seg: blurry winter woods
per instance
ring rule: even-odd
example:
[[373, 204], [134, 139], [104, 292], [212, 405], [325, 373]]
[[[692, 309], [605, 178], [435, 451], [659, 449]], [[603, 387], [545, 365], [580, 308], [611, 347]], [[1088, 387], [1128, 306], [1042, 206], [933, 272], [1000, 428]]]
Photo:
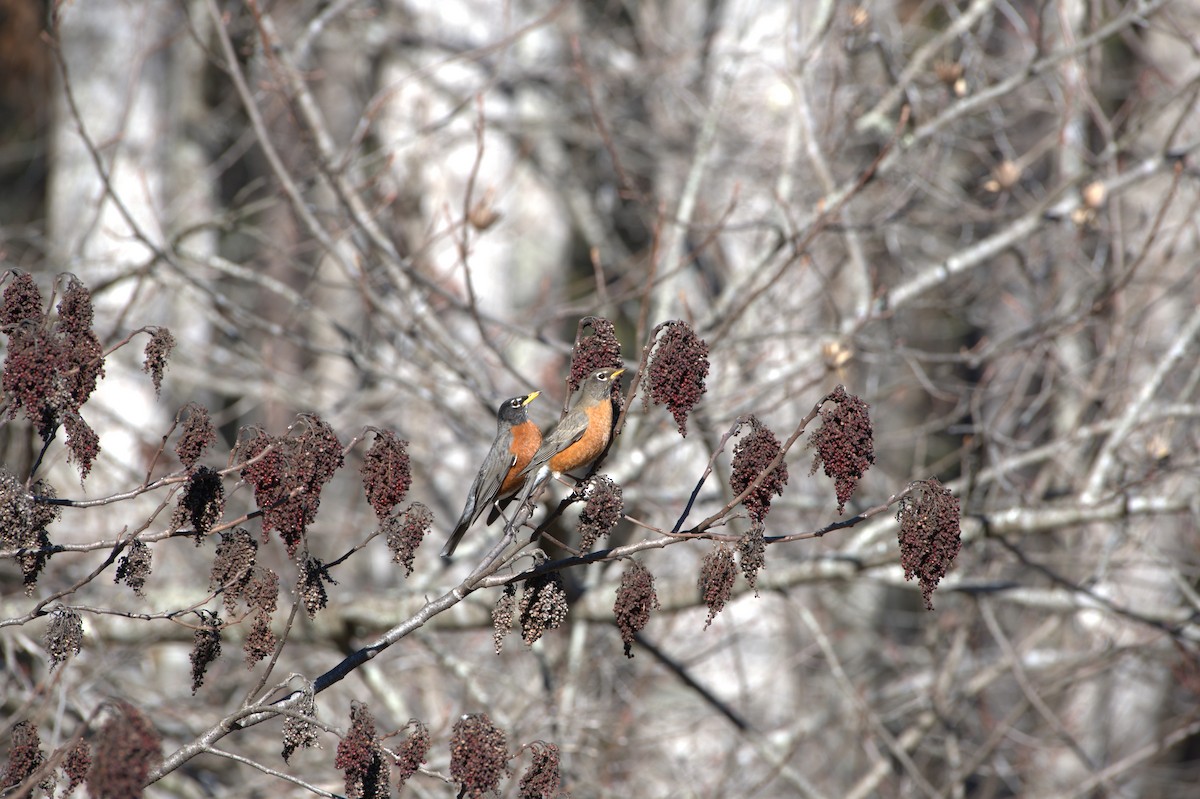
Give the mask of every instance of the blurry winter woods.
[[[52, 319], [71, 288], [89, 291], [105, 367], [78, 415], [100, 438], [86, 480], [61, 430], [47, 445], [6, 388], [2, 428], [5, 507], [50, 544], [0, 536], [0, 794], [67, 792], [71, 746], [115, 740], [146, 747], [147, 796], [385, 795], [353, 764], [396, 759], [421, 720], [431, 743], [423, 769], [400, 789], [416, 796], [474, 795], [486, 767], [452, 762], [451, 742], [510, 755], [501, 795], [543, 795], [523, 774], [543, 754], [559, 757], [562, 789], [577, 797], [1184, 797], [1200, 779], [1200, 562], [1197, 491], [1200, 396], [1200, 173], [1200, 4], [1192, 0], [802, 2], [527, 2], [0, 0], [0, 253], [7, 289], [28, 273]], [[541, 389], [531, 414], [544, 429], [558, 419], [580, 318], [612, 319], [631, 383], [654, 328], [681, 319], [708, 345], [707, 389], [680, 432], [669, 410], [635, 398], [601, 472], [620, 487], [624, 519], [594, 547], [629, 554], [562, 569], [568, 615], [530, 648], [514, 630], [495, 653], [492, 616], [504, 578], [534, 565], [521, 557], [460, 601], [428, 606], [461, 584], [501, 535], [503, 524], [473, 527], [449, 569], [436, 558], [493, 435], [500, 400]], [[805, 447], [816, 420], [787, 452], [788, 480], [765, 518], [765, 567], [711, 616], [697, 574], [756, 525], [731, 488], [733, 451], [757, 423], [783, 441], [837, 385], [869, 404], [876, 460], [839, 514], [835, 486]], [[316, 436], [332, 475], [296, 555], [277, 534], [263, 540], [253, 475], [237, 467], [216, 478], [226, 494], [210, 535], [171, 535], [199, 518], [178, 512], [190, 474], [241, 465], [255, 431], [276, 441]], [[904, 579], [895, 516], [911, 483], [935, 477], [961, 506], [962, 550], [926, 609], [919, 583]], [[396, 514], [420, 502], [433, 518], [410, 572], [394, 561], [359, 475], [370, 446], [390, 430], [406, 444], [412, 481]], [[232, 601], [210, 583], [219, 540], [239, 527], [257, 542], [259, 604]], [[659, 604], [625, 658], [613, 600], [632, 558], [652, 574]], [[397, 642], [317, 688], [314, 709], [241, 719], [321, 676], [390, 629]], [[142, 352], [159, 328], [175, 339], [157, 395]], [[71, 503], [41, 529], [21, 503], [48, 490]], [[188, 417], [208, 412], [216, 441], [177, 447]], [[683, 528], [718, 517], [696, 540], [669, 535], [711, 462]], [[577, 549], [578, 502], [545, 532]], [[223, 651], [194, 684], [196, 654], [218, 626]], [[554, 483], [531, 517], [535, 526], [571, 489]], [[92, 765], [93, 796], [115, 783]], [[49, 558], [25, 591], [34, 550]], [[4, 329], [9, 354], [28, 321]], [[571, 556], [544, 538], [551, 560]]]

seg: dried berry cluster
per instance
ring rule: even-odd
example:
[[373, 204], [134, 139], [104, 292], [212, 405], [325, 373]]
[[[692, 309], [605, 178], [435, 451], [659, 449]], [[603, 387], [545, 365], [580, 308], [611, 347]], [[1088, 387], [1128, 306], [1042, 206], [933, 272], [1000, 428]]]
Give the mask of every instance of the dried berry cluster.
[[565, 589], [561, 575], [556, 571], [533, 577], [526, 581], [519, 607], [519, 618], [523, 641], [528, 647], [539, 640], [546, 630], [557, 629], [566, 618], [568, 607]]
[[220, 656], [221, 650], [220, 632], [222, 625], [220, 618], [216, 614], [200, 609], [201, 624], [194, 630], [193, 647], [190, 655], [193, 696], [201, 686], [208, 666]]
[[[19, 785], [36, 774], [47, 760], [41, 746], [40, 736], [36, 725], [31, 722], [23, 720], [15, 724], [12, 729], [8, 763], [0, 774], [0, 790], [11, 788]], [[47, 794], [52, 785], [47, 777], [37, 786]]]
[[241, 528], [235, 529], [221, 534], [210, 575], [209, 588], [214, 591], [218, 590], [222, 592], [225, 611], [228, 615], [233, 615], [244, 592], [251, 579], [256, 562], [258, 544], [247, 530]]
[[51, 542], [45, 528], [62, 514], [60, 507], [41, 500], [56, 498], [56, 493], [51, 485], [42, 480], [34, 482], [32, 494], [12, 475], [0, 467], [0, 550], [19, 550], [16, 559], [22, 570], [26, 594], [32, 594], [38, 576], [50, 557]]
[[43, 315], [43, 299], [41, 293], [30, 274], [11, 271], [5, 277], [12, 276], [12, 281], [4, 293], [0, 309], [0, 324], [12, 326], [33, 322], [40, 322]]
[[698, 584], [701, 596], [708, 608], [705, 629], [709, 627], [717, 614], [722, 610], [732, 594], [737, 570], [732, 549], [725, 544], [717, 543], [711, 551], [706, 555], [702, 564]]
[[293, 465], [289, 456], [292, 448], [286, 437], [274, 437], [259, 428], [252, 428], [245, 439], [240, 438], [235, 449], [235, 459], [243, 464], [240, 473], [241, 477], [254, 489], [256, 500], [264, 515], [263, 527], [265, 540], [266, 534], [273, 526], [268, 526], [267, 511], [287, 498], [287, 494], [283, 489], [289, 470]]
[[84, 783], [90, 769], [92, 760], [90, 747], [86, 742], [79, 740], [67, 752], [63, 760], [62, 769], [67, 779], [67, 785], [63, 795], [70, 796], [76, 787]]
[[531, 765], [522, 777], [518, 787], [518, 796], [522, 799], [554, 799], [559, 795], [561, 784], [559, 749], [555, 744], [537, 741], [528, 745], [533, 753]]
[[297, 586], [297, 592], [304, 604], [308, 615], [310, 619], [315, 618], [316, 613], [327, 606], [328, 596], [325, 587], [325, 583], [337, 584], [330, 574], [327, 566], [319, 559], [310, 556], [306, 558], [299, 564]]
[[737, 548], [740, 567], [745, 578], [757, 597], [757, 574], [765, 565], [765, 556], [766, 546], [764, 538], [764, 527], [760, 524], [755, 524], [737, 540]]
[[351, 709], [351, 728], [338, 745], [335, 760], [335, 767], [344, 771], [346, 796], [352, 799], [377, 799], [389, 796], [390, 764], [377, 737], [375, 721], [367, 706], [355, 702]]
[[407, 577], [413, 574], [415, 554], [417, 549], [431, 529], [434, 518], [432, 511], [422, 503], [414, 502], [402, 516], [390, 516], [384, 520], [381, 530], [385, 533], [387, 545], [393, 556], [393, 562], [404, 564]]
[[364, 489], [368, 500], [380, 520], [384, 520], [395, 506], [400, 505], [411, 484], [410, 460], [406, 450], [408, 442], [398, 438], [393, 431], [376, 431], [375, 440], [367, 452], [360, 470]]
[[172, 525], [178, 528], [190, 523], [196, 544], [199, 545], [223, 515], [225, 506], [225, 490], [219, 472], [207, 466], [200, 466], [190, 474], [172, 518]]
[[74, 609], [61, 605], [52, 612], [50, 624], [45, 634], [44, 643], [53, 668], [73, 655], [78, 654], [82, 647], [83, 627], [80, 615]]
[[272, 653], [277, 642], [277, 638], [270, 628], [271, 618], [277, 607], [279, 588], [279, 576], [271, 570], [257, 565], [251, 572], [250, 579], [243, 588], [242, 597], [249, 607], [252, 617], [250, 629], [246, 635], [243, 647], [247, 668], [251, 667], [256, 663]]
[[[748, 420], [752, 428], [750, 434], [743, 437], [735, 447], [732, 467], [731, 486], [735, 496], [739, 496], [762, 474], [781, 451], [781, 445], [775, 434], [752, 415]], [[741, 502], [755, 523], [762, 523], [769, 512], [773, 494], [781, 496], [789, 477], [787, 463], [781, 460]]]
[[686, 422], [691, 410], [705, 393], [705, 379], [709, 373], [708, 346], [684, 321], [666, 322], [666, 327], [658, 341], [647, 372], [648, 395], [655, 405], [665, 405], [673, 414], [680, 434], [686, 436]]
[[651, 611], [659, 609], [660, 605], [654, 586], [654, 577], [640, 562], [630, 559], [622, 575], [613, 610], [616, 624], [621, 634], [625, 657], [633, 658], [632, 645], [636, 636], [648, 623]]
[[318, 745], [317, 727], [307, 719], [315, 716], [316, 712], [314, 686], [307, 681], [299, 697], [292, 703], [289, 709], [296, 715], [287, 715], [284, 720], [283, 729], [283, 744], [281, 755], [285, 762], [289, 761], [291, 755], [299, 749], [307, 749]]
[[[351, 797], [387, 797], [387, 782], [392, 764], [398, 771], [397, 787], [401, 789], [426, 761], [432, 744], [427, 725], [412, 718], [405, 727], [409, 732], [393, 751], [384, 749], [376, 731], [376, 722], [367, 707], [356, 702], [352, 704], [350, 729], [338, 745], [335, 766], [345, 772], [346, 796]], [[501, 779], [511, 773], [511, 761], [521, 753], [509, 757], [506, 735], [485, 713], [461, 716], [451, 731], [449, 776], [460, 785], [458, 797], [481, 797], [498, 791]], [[523, 748], [532, 751], [531, 764], [522, 777], [517, 790], [519, 797], [562, 797], [559, 747], [552, 743], [535, 741]], [[305, 695], [304, 706], [297, 702], [294, 711], [309, 716], [314, 712], [310, 685]], [[300, 745], [285, 745], [284, 760]]]
[[932, 479], [917, 484], [913, 492], [901, 500], [897, 516], [900, 526], [898, 537], [901, 553], [901, 562], [907, 579], [918, 578], [926, 608], [933, 610], [931, 597], [940, 580], [951, 567], [961, 547], [959, 501], [938, 480]]
[[151, 573], [152, 561], [152, 554], [150, 548], [142, 540], [134, 539], [128, 546], [126, 554], [119, 558], [114, 578], [115, 583], [123, 582], [128, 586], [140, 597], [144, 597], [144, 585]]
[[[482, 797], [498, 792], [501, 780], [511, 773], [512, 761], [526, 748], [532, 753], [531, 762], [519, 783], [516, 795], [530, 799], [556, 799], [562, 795], [561, 784], [560, 750], [556, 744], [536, 740], [509, 757], [506, 733], [491, 721], [486, 713], [462, 715], [451, 730], [449, 774], [459, 785], [458, 797]], [[334, 765], [344, 772], [345, 795], [353, 799], [380, 799], [388, 796], [388, 782], [393, 764], [398, 772], [397, 788], [402, 789], [427, 761], [432, 742], [428, 726], [412, 718], [401, 732], [410, 731], [394, 750], [385, 749], [379, 736], [376, 721], [366, 705], [354, 701], [351, 707], [351, 726], [338, 745]], [[315, 736], [310, 737], [313, 726], [303, 718], [295, 722], [298, 730], [289, 735], [291, 722], [285, 722], [285, 761], [298, 747], [315, 745]], [[311, 683], [292, 707], [297, 714], [307, 718], [316, 712]]]
[[100, 450], [98, 434], [88, 425], [78, 413], [73, 413], [65, 416], [63, 426], [66, 431], [66, 444], [69, 454], [69, 459], [76, 463], [81, 473], [81, 479], [86, 478]]
[[118, 702], [97, 736], [87, 781], [89, 795], [97, 799], [128, 799], [141, 796], [150, 771], [161, 759], [161, 738], [148, 718], [140, 711], [126, 702]]
[[482, 713], [463, 716], [455, 724], [452, 731], [450, 768], [450, 776], [461, 785], [458, 796], [464, 799], [476, 799], [496, 790], [501, 780], [507, 773], [508, 752], [505, 733], [491, 721], [487, 715]]
[[275, 572], [256, 563], [258, 545], [249, 532], [242, 528], [221, 534], [210, 575], [209, 588], [223, 594], [223, 606], [227, 615], [234, 616], [243, 601], [251, 618], [251, 627], [244, 640], [243, 649], [249, 667], [274, 651], [277, 639], [270, 629], [271, 617], [278, 605], [279, 579]]
[[821, 408], [822, 425], [810, 437], [808, 446], [816, 451], [810, 475], [823, 465], [825, 474], [834, 480], [839, 514], [843, 513], [845, 506], [865, 472], [874, 462], [872, 425], [868, 412], [868, 405], [855, 395], [849, 394], [840, 385], [823, 400], [834, 404], [833, 409]]
[[104, 375], [104, 360], [103, 349], [98, 338], [92, 330], [94, 313], [89, 290], [74, 277], [70, 277], [58, 307], [60, 343], [66, 347], [67, 365], [77, 370], [74, 374], [64, 375], [69, 396], [67, 404], [60, 409], [64, 412], [64, 421], [73, 418], [93, 436], [93, 432], [78, 416], [78, 411], [94, 391], [99, 378]]
[[144, 350], [143, 372], [150, 374], [156, 393], [160, 395], [163, 376], [168, 359], [176, 344], [175, 340], [169, 329], [162, 327], [156, 327], [151, 330], [151, 336]]
[[34, 530], [43, 530], [50, 524], [59, 519], [62, 513], [62, 506], [50, 502], [58, 497], [55, 488], [43, 479], [39, 479], [32, 484], [32, 491], [34, 503], [32, 513], [32, 525]]
[[237, 458], [241, 461], [248, 461], [262, 454], [262, 458], [243, 467], [240, 475], [254, 487], [255, 498], [261, 510], [264, 537], [272, 530], [277, 531], [286, 544], [289, 555], [294, 557], [307, 527], [314, 519], [319, 507], [321, 490], [344, 461], [342, 447], [330, 426], [315, 416], [305, 416], [301, 421], [302, 432], [297, 436], [273, 437], [259, 430], [238, 445]]
[[504, 640], [512, 626], [517, 606], [516, 583], [509, 583], [504, 586], [503, 590], [497, 600], [492, 612], [494, 649], [497, 655], [501, 653]]
[[[579, 331], [572, 357], [571, 372], [568, 381], [568, 389], [573, 393], [585, 379], [598, 369], [620, 367], [623, 363], [620, 344], [616, 336], [614, 324], [609, 320], [601, 317], [586, 317], [579, 322]], [[590, 336], [582, 337], [583, 328], [589, 328], [593, 331]]]
[[188, 414], [183, 422], [182, 430], [174, 448], [179, 459], [186, 469], [191, 470], [208, 449], [218, 439], [207, 409], [197, 403], [189, 402], [180, 411], [176, 418], [176, 425], [184, 413]]
[[[67, 783], [63, 796], [69, 796], [86, 778], [91, 765], [89, 746], [81, 740], [67, 746], [65, 753], [61, 750], [47, 758], [42, 748], [38, 727], [33, 721], [21, 720], [12, 725], [9, 735], [8, 761], [0, 771], [0, 794], [18, 796], [54, 796], [56, 769], [46, 767], [62, 756], [58, 770]], [[8, 790], [27, 782], [25, 790], [15, 793]]]
[[66, 428], [68, 452], [80, 470], [81, 478], [86, 478], [99, 451], [98, 436], [79, 414], [104, 372], [103, 349], [92, 328], [94, 314], [89, 290], [74, 277], [69, 277], [58, 307], [58, 319], [52, 322], [43, 308], [43, 297], [29, 274], [10, 274], [14, 277], [5, 291], [0, 311], [0, 327], [9, 339], [1, 383], [11, 418], [21, 409], [44, 441], [49, 442], [61, 424]]
[[608, 534], [622, 517], [623, 511], [622, 488], [606, 476], [594, 475], [585, 482], [579, 493], [586, 497], [586, 502], [579, 519], [580, 548], [581, 552], [589, 552], [599, 537]]
[[427, 726], [418, 720], [411, 720], [410, 725], [413, 729], [400, 745], [396, 754], [396, 764], [399, 775], [396, 787], [402, 789], [407, 780], [411, 778], [427, 760], [427, 755], [431, 745], [430, 735]]

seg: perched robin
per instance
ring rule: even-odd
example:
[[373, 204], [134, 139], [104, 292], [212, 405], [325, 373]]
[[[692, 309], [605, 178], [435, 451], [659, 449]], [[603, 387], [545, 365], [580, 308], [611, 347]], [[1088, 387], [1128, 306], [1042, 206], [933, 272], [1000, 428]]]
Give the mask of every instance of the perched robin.
[[441, 552], [443, 558], [450, 558], [467, 530], [495, 501], [515, 494], [525, 482], [523, 472], [542, 442], [541, 430], [527, 417], [527, 407], [541, 392], [535, 391], [530, 394], [511, 398], [500, 405], [497, 412], [497, 435], [471, 486], [459, 521]]
[[[524, 470], [525, 474], [534, 474], [538, 483], [551, 473], [559, 475], [588, 466], [606, 450], [612, 435], [613, 421], [613, 404], [611, 400], [611, 385], [626, 369], [605, 368], [595, 371], [583, 381], [572, 397], [570, 410], [552, 431], [544, 437], [540, 447]], [[549, 467], [545, 476], [539, 473], [545, 467]]]

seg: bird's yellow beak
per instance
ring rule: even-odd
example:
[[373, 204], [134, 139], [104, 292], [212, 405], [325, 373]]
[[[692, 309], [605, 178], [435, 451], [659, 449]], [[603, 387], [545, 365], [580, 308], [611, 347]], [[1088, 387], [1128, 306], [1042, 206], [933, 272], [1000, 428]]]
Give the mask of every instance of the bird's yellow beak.
[[539, 396], [541, 392], [539, 391], [534, 391], [527, 395], [525, 399], [522, 403], [523, 406], [527, 406]]
[[615, 370], [612, 374], [610, 379], [615, 379], [627, 371], [624, 367], [619, 369]]

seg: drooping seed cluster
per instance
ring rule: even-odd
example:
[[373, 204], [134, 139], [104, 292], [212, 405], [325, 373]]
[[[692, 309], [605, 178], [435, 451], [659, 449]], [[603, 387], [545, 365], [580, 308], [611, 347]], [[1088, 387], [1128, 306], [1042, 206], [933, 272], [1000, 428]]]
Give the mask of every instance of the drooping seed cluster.
[[[62, 796], [69, 796], [87, 777], [91, 764], [90, 747], [82, 740], [67, 745], [65, 752], [61, 749], [48, 758], [44, 752], [37, 724], [29, 720], [21, 720], [12, 725], [8, 733], [8, 760], [0, 769], [0, 792], [10, 796], [10, 789], [25, 783], [41, 773], [41, 778], [27, 784], [26, 789], [20, 796], [49, 797], [55, 795], [56, 773], [60, 771], [66, 782], [66, 789]], [[58, 768], [46, 768], [55, 760], [59, 761]]]
[[[752, 415], [748, 420], [752, 431], [740, 439], [734, 451], [731, 480], [731, 488], [735, 495], [740, 495], [762, 474], [781, 451], [781, 444], [775, 434]], [[769, 513], [772, 495], [781, 495], [789, 477], [786, 461], [782, 461], [765, 475], [761, 482], [741, 501], [751, 519], [761, 524]]]
[[274, 571], [257, 565], [251, 573], [251, 577], [242, 593], [251, 614], [251, 625], [247, 632], [243, 646], [247, 668], [272, 654], [277, 642], [277, 637], [270, 628], [271, 618], [277, 607], [280, 581], [278, 575]]
[[621, 583], [618, 589], [613, 611], [615, 620], [622, 637], [624, 655], [629, 658], [633, 657], [632, 647], [636, 634], [644, 629], [649, 620], [651, 611], [659, 609], [660, 605], [654, 586], [654, 577], [640, 562], [630, 559], [626, 568], [622, 574]]
[[399, 775], [396, 787], [402, 789], [407, 780], [417, 773], [421, 765], [427, 762], [427, 755], [431, 745], [430, 733], [426, 725], [419, 721], [413, 720], [409, 722], [413, 729], [400, 744], [396, 757], [396, 764]]
[[325, 608], [328, 602], [328, 595], [325, 587], [326, 583], [336, 585], [337, 581], [333, 579], [326, 564], [316, 557], [309, 556], [304, 558], [298, 565], [298, 574], [296, 590], [302, 601], [310, 619], [315, 618], [318, 611]]
[[858, 397], [848, 393], [840, 385], [824, 399], [834, 406], [821, 408], [822, 425], [811, 435], [808, 446], [816, 451], [810, 475], [823, 465], [825, 474], [834, 480], [839, 514], [844, 512], [845, 503], [850, 499], [859, 481], [874, 462], [873, 443], [873, 431], [868, 405]]
[[494, 649], [498, 656], [502, 651], [504, 640], [511, 629], [516, 615], [517, 603], [517, 587], [515, 583], [508, 583], [503, 588], [492, 610], [493, 634]]
[[177, 416], [177, 420], [186, 414], [180, 435], [174, 448], [177, 456], [186, 469], [191, 470], [217, 439], [216, 431], [212, 424], [208, 410], [203, 406], [194, 402], [189, 402], [182, 408]]
[[277, 531], [286, 544], [289, 556], [294, 557], [308, 525], [313, 521], [319, 508], [321, 491], [344, 461], [341, 445], [331, 427], [315, 415], [302, 418], [300, 435], [273, 437], [260, 430], [238, 444], [236, 458], [245, 463], [261, 455], [260, 459], [243, 467], [240, 474], [254, 489], [256, 502], [261, 510], [264, 536], [272, 530]]
[[50, 558], [51, 541], [45, 528], [61, 516], [61, 507], [45, 501], [56, 498], [56, 493], [52, 486], [40, 479], [32, 485], [32, 492], [26, 490], [20, 481], [4, 469], [0, 468], [0, 550], [21, 550], [15, 558], [22, 571], [26, 595], [31, 595], [36, 585], [37, 578]]
[[664, 405], [671, 411], [681, 435], [686, 436], [686, 425], [689, 414], [706, 391], [705, 380], [709, 372], [708, 347], [685, 322], [676, 321], [667, 324], [658, 341], [648, 367], [647, 377], [648, 397], [657, 405]]
[[233, 615], [246, 587], [250, 581], [256, 562], [258, 544], [251, 534], [243, 528], [236, 528], [221, 534], [210, 574], [209, 589], [214, 591], [221, 590], [226, 614]]
[[201, 624], [195, 628], [193, 636], [193, 647], [190, 655], [192, 683], [191, 690], [193, 696], [202, 685], [208, 666], [220, 656], [221, 650], [221, 644], [220, 633], [222, 625], [220, 618], [215, 614], [201, 609]]
[[89, 290], [73, 276], [69, 276], [54, 320], [43, 308], [42, 296], [30, 274], [14, 273], [0, 305], [0, 328], [9, 338], [1, 383], [11, 419], [21, 410], [45, 442], [51, 441], [60, 425], [66, 429], [68, 454], [80, 469], [81, 479], [86, 478], [99, 451], [99, 437], [79, 413], [104, 373], [103, 347], [92, 329], [94, 314]]
[[698, 585], [702, 598], [708, 609], [705, 625], [705, 630], [709, 627], [717, 614], [722, 610], [732, 594], [737, 571], [732, 548], [722, 543], [717, 543], [704, 558], [701, 568]]
[[365, 456], [360, 470], [364, 489], [369, 503], [374, 510], [378, 519], [384, 520], [395, 506], [399, 505], [411, 485], [411, 474], [410, 461], [407, 451], [408, 442], [399, 438], [394, 431], [376, 431], [375, 440]]
[[461, 785], [458, 796], [464, 799], [477, 799], [497, 789], [501, 779], [508, 774], [508, 756], [506, 735], [485, 713], [479, 713], [462, 716], [453, 726], [451, 743], [450, 776]]
[[555, 571], [533, 577], [526, 581], [519, 605], [519, 620], [524, 643], [531, 647], [546, 631], [559, 627], [565, 619], [568, 611], [567, 596], [560, 572]]
[[118, 561], [114, 582], [119, 583], [123, 582], [134, 591], [137, 596], [144, 597], [144, 586], [152, 571], [152, 554], [149, 546], [140, 540], [134, 539], [128, 546], [126, 552]]
[[[46, 760], [42, 747], [37, 726], [31, 722], [23, 720], [14, 725], [11, 731], [11, 739], [8, 762], [4, 769], [0, 773], [0, 790], [15, 787], [34, 775], [42, 767]], [[44, 779], [39, 786], [44, 791], [53, 784]]]
[[164, 327], [157, 327], [152, 330], [150, 339], [144, 349], [144, 358], [142, 371], [150, 375], [156, 394], [161, 396], [161, 390], [164, 374], [170, 355], [176, 346], [176, 342], [170, 330]]
[[757, 596], [757, 579], [758, 573], [765, 565], [765, 556], [766, 546], [764, 538], [764, 526], [760, 524], [755, 524], [737, 540], [737, 548], [739, 564], [744, 577]]
[[78, 654], [82, 648], [83, 634], [82, 620], [78, 612], [72, 608], [61, 606], [52, 611], [51, 620], [44, 637], [44, 644], [50, 659], [52, 669], [72, 656]]
[[351, 726], [345, 737], [338, 744], [334, 767], [343, 770], [346, 796], [352, 799], [378, 799], [389, 796], [390, 762], [383, 752], [376, 733], [375, 721], [367, 706], [355, 701], [351, 708]]
[[926, 608], [932, 610], [932, 593], [953, 564], [961, 548], [960, 507], [958, 499], [935, 478], [918, 483], [916, 489], [901, 500], [897, 516], [900, 526], [898, 538], [906, 579], [918, 578]]
[[413, 502], [403, 515], [389, 515], [383, 522], [381, 528], [386, 537], [386, 543], [393, 556], [393, 562], [402, 564], [405, 568], [407, 576], [411, 576], [414, 569], [416, 551], [432, 527], [434, 519], [432, 511], [421, 502]]
[[622, 365], [621, 347], [616, 335], [614, 324], [610, 320], [600, 317], [587, 317], [580, 321], [580, 329], [591, 328], [592, 334], [578, 339], [572, 355], [571, 370], [568, 380], [568, 390], [574, 392], [586, 378], [598, 369], [607, 368], [616, 368]]
[[306, 719], [316, 716], [315, 693], [312, 682], [305, 682], [299, 697], [293, 701], [290, 708], [295, 715], [289, 714], [284, 718], [282, 739], [283, 743], [281, 754], [285, 762], [289, 761], [291, 755], [297, 750], [313, 748], [319, 745], [316, 725]]
[[98, 799], [128, 799], [141, 796], [150, 771], [161, 759], [161, 737], [147, 716], [128, 702], [121, 701], [114, 704], [109, 717], [96, 736], [91, 765], [87, 779], [89, 795]]
[[190, 474], [172, 518], [172, 525], [179, 528], [190, 524], [197, 546], [201, 544], [206, 536], [219, 521], [223, 515], [226, 501], [225, 488], [220, 475], [215, 469], [201, 465]]
[[607, 535], [621, 519], [623, 511], [622, 491], [620, 486], [605, 475], [594, 475], [581, 487], [580, 492], [586, 499], [585, 505], [580, 514], [579, 524], [580, 548], [581, 552], [589, 552], [599, 537]]
[[559, 748], [553, 743], [535, 741], [529, 745], [533, 753], [531, 765], [521, 778], [518, 788], [518, 799], [555, 799], [559, 796], [561, 782]]

